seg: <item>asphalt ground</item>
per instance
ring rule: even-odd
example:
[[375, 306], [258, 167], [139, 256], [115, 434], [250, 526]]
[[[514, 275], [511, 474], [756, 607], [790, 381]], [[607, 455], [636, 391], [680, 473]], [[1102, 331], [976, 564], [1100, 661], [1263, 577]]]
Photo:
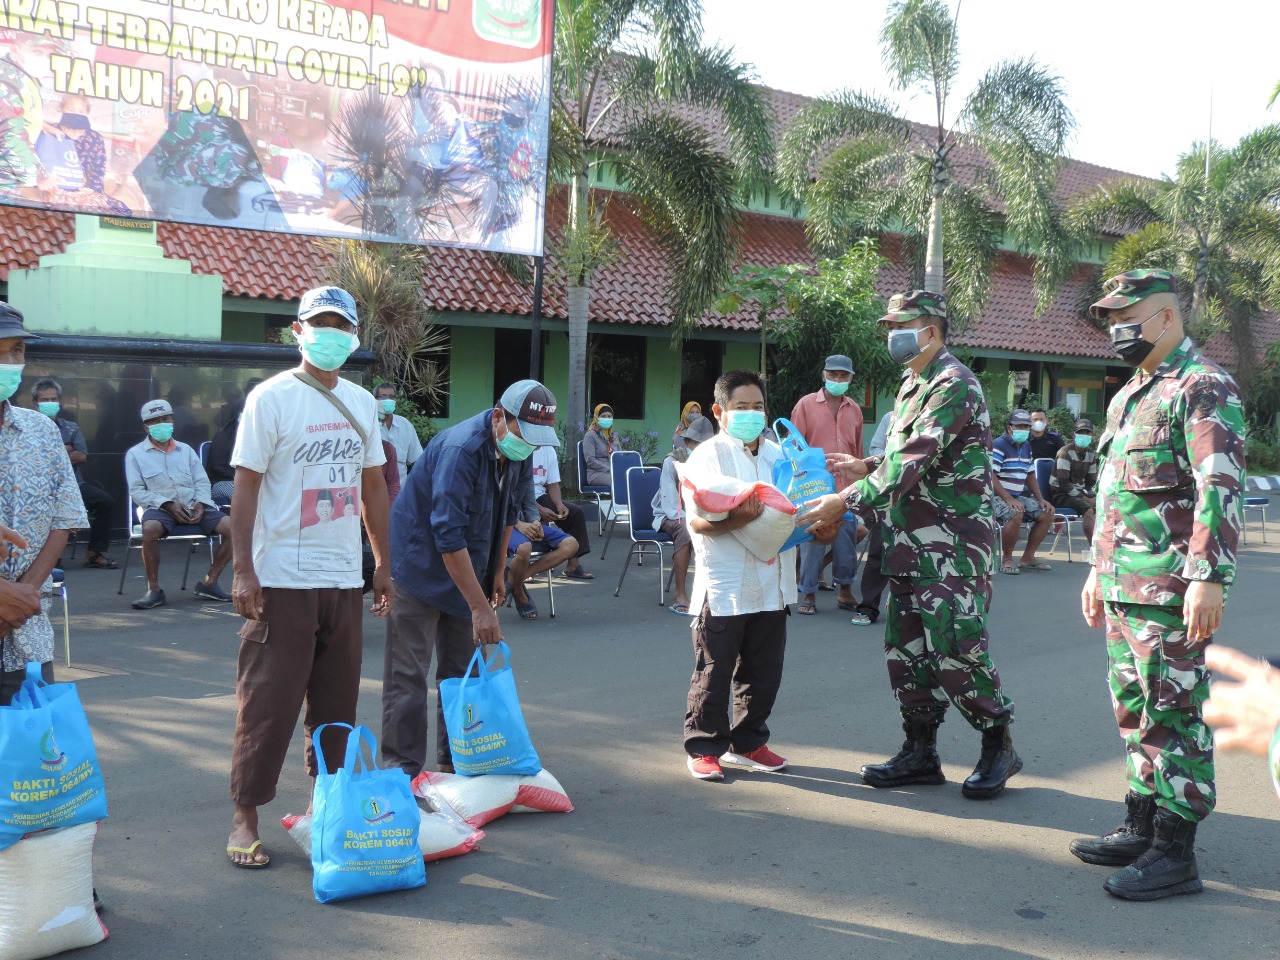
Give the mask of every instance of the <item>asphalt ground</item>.
[[[525, 713], [544, 764], [563, 784], [577, 808], [570, 814], [509, 815], [491, 824], [479, 851], [429, 866], [427, 888], [323, 906], [311, 898], [310, 864], [277, 822], [308, 804], [299, 730], [274, 803], [262, 809], [262, 835], [273, 861], [265, 871], [236, 870], [225, 859], [229, 749], [235, 718], [234, 675], [239, 621], [228, 605], [204, 602], [178, 590], [183, 545], [165, 545], [162, 573], [170, 603], [150, 612], [131, 611], [129, 601], [146, 590], [135, 555], [124, 596], [116, 596], [117, 574], [68, 565], [74, 667], [59, 673], [77, 682], [95, 733], [112, 811], [96, 842], [96, 879], [111, 937], [83, 954], [101, 960], [196, 958], [624, 958], [638, 960], [723, 956], [785, 958], [1218, 958], [1276, 956], [1280, 893], [1277, 858], [1280, 806], [1260, 759], [1231, 755], [1219, 758], [1219, 809], [1199, 832], [1198, 853], [1205, 894], [1145, 904], [1114, 900], [1101, 889], [1108, 868], [1085, 866], [1067, 852], [1071, 837], [1109, 831], [1123, 819], [1123, 758], [1107, 695], [1103, 636], [1083, 625], [1077, 599], [1087, 568], [1058, 549], [1050, 572], [997, 577], [990, 626], [994, 659], [1018, 710], [1012, 737], [1026, 765], [999, 800], [964, 800], [959, 786], [979, 756], [979, 738], [952, 709], [939, 737], [948, 784], [883, 791], [862, 785], [856, 770], [895, 753], [903, 737], [884, 668], [880, 627], [854, 627], [823, 592], [818, 616], [791, 618], [786, 671], [772, 722], [774, 747], [792, 762], [783, 774], [732, 773], [720, 785], [693, 781], [686, 771], [680, 733], [692, 660], [688, 621], [659, 606], [656, 565], [632, 566], [619, 599], [612, 596], [626, 550], [616, 536], [605, 560], [586, 558], [594, 583], [556, 580], [557, 618], [548, 619], [544, 585], [531, 588], [543, 616], [533, 623], [502, 612]], [[1243, 549], [1220, 640], [1256, 654], [1275, 653], [1280, 545], [1262, 546], [1256, 537]], [[367, 615], [359, 719], [378, 734], [384, 627]]]

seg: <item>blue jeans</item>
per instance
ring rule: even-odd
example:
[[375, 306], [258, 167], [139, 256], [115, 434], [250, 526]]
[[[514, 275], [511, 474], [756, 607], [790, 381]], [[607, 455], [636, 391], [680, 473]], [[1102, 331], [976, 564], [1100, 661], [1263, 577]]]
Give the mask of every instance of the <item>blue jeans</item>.
[[[834, 583], [841, 586], [849, 586], [855, 583], [858, 564], [856, 548], [857, 521], [848, 521], [843, 524], [835, 541], [830, 546], [832, 553], [832, 567]], [[812, 540], [800, 545], [800, 568], [798, 590], [801, 595], [816, 594], [823, 565], [822, 561], [828, 547]]]

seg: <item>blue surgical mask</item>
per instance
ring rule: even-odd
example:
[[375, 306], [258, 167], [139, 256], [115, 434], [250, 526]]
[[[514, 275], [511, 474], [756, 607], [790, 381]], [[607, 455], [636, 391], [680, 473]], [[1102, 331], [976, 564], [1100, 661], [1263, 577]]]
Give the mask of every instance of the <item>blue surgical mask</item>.
[[1020, 444], [1027, 442], [1029, 438], [1029, 430], [1025, 429], [1012, 431], [1012, 439], [1015, 443]]
[[158, 443], [166, 443], [172, 438], [174, 430], [174, 423], [160, 423], [146, 427], [150, 437]]
[[766, 414], [762, 411], [746, 410], [729, 411], [726, 431], [731, 436], [745, 443], [750, 443], [758, 438], [766, 426]]
[[359, 343], [356, 335], [343, 330], [322, 327], [318, 328], [304, 323], [302, 335], [298, 338], [300, 349], [305, 359], [314, 366], [325, 371], [334, 371], [341, 367]]
[[51, 402], [46, 401], [37, 403], [37, 407], [39, 412], [51, 418], [55, 418], [60, 412], [60, 403], [55, 401]]
[[614, 422], [614, 418], [611, 416], [602, 416], [596, 419], [598, 424], [602, 429], [610, 429]]
[[16, 391], [22, 379], [24, 364], [0, 364], [0, 402], [8, 400]]
[[1077, 433], [1074, 438], [1075, 443], [1078, 448], [1084, 449], [1089, 447], [1092, 441], [1092, 435], [1088, 434]]
[[497, 440], [497, 448], [508, 461], [518, 462], [527, 459], [536, 450], [535, 446], [513, 433], [507, 427], [505, 435]]
[[388, 416], [394, 414], [396, 407], [396, 403], [395, 399], [385, 398], [379, 401], [379, 407], [381, 412], [384, 416]]
[[827, 391], [832, 397], [841, 397], [846, 393], [850, 386], [849, 382], [834, 382], [827, 379], [824, 383]]

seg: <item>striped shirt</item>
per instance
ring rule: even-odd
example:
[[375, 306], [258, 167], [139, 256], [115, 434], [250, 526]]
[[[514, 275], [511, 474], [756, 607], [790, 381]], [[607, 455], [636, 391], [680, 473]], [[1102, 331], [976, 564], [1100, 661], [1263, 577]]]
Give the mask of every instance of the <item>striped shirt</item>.
[[1013, 497], [1022, 497], [1026, 492], [1026, 478], [1033, 468], [1033, 458], [1030, 443], [1015, 444], [1011, 437], [1006, 432], [993, 440], [992, 463], [993, 471], [1008, 494]]

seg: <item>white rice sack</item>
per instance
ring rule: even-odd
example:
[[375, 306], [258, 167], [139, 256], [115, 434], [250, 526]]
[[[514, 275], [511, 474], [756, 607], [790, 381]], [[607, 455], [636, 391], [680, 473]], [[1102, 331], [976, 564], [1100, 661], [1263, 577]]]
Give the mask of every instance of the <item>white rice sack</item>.
[[778, 497], [761, 497], [763, 509], [761, 514], [745, 526], [730, 532], [755, 558], [770, 564], [778, 557], [779, 551], [794, 531], [796, 508], [772, 486], [770, 490], [776, 493], [787, 506], [779, 506]]
[[92, 856], [98, 824], [89, 823], [32, 834], [0, 852], [0, 960], [32, 960], [99, 943], [109, 936], [94, 910]]
[[759, 560], [770, 564], [778, 555], [779, 551], [795, 530], [796, 506], [777, 488], [763, 481], [744, 481], [731, 477], [706, 472], [699, 474], [689, 471], [682, 476], [682, 485], [699, 509], [714, 515], [723, 516], [752, 496], [758, 498], [763, 508], [761, 515], [731, 534]]
[[[439, 813], [420, 810], [419, 846], [425, 861], [430, 862], [462, 855], [474, 849], [485, 836], [484, 832], [464, 822], [452, 813]], [[291, 837], [309, 858], [311, 854], [311, 831], [312, 817], [308, 814], [286, 816], [280, 821]]]
[[509, 812], [525, 813], [538, 812], [571, 812], [574, 808], [563, 788], [553, 775], [544, 769], [534, 776], [492, 775], [469, 777], [426, 770], [413, 780], [412, 787], [415, 795], [427, 800], [436, 809], [447, 807], [468, 824], [479, 827]]

